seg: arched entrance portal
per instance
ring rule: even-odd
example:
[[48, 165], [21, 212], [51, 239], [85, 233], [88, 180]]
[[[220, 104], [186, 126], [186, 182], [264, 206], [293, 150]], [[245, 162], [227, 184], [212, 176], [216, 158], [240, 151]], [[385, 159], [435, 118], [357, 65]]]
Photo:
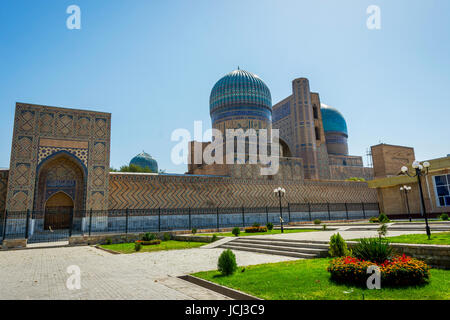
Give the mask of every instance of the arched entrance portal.
[[66, 193], [62, 192], [58, 192], [50, 197], [47, 201], [45, 205], [44, 230], [54, 230], [67, 229], [69, 228], [74, 207], [74, 202]]
[[86, 171], [84, 165], [74, 156], [65, 152], [60, 152], [51, 156], [40, 164], [37, 170], [37, 177], [34, 206], [33, 218], [35, 221], [34, 233], [45, 230], [68, 230], [71, 224], [75, 228], [81, 228], [80, 222], [84, 214], [85, 207]]

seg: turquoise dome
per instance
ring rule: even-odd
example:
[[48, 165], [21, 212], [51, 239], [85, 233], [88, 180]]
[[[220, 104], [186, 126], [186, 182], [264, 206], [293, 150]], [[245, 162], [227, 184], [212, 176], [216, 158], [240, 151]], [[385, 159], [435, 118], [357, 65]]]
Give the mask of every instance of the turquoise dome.
[[222, 77], [214, 86], [210, 95], [210, 113], [213, 122], [245, 117], [243, 118], [262, 120], [267, 120], [271, 121], [272, 113], [272, 104], [270, 91], [264, 82], [256, 75], [247, 71], [238, 69]]
[[336, 109], [330, 106], [321, 103], [321, 109], [323, 125], [325, 133], [330, 132], [337, 132], [344, 133], [348, 137], [347, 125], [345, 120], [342, 114]]
[[135, 165], [139, 166], [143, 168], [147, 167], [151, 169], [152, 172], [157, 173], [158, 173], [158, 165], [156, 160], [152, 158], [148, 153], [142, 152], [131, 159], [130, 164], [131, 165]]

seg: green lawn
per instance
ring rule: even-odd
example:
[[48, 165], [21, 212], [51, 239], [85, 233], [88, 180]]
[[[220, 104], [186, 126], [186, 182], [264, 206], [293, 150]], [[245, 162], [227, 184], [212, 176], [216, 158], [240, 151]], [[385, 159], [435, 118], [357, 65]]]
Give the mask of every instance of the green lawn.
[[388, 240], [393, 243], [400, 243], [423, 244], [433, 244], [446, 245], [450, 245], [450, 232], [445, 232], [435, 233], [431, 232], [431, 238], [429, 241], [426, 234], [414, 234], [404, 235], [392, 237], [387, 237]]
[[[238, 235], [240, 236], [245, 236], [262, 235], [266, 235], [281, 234], [281, 230], [276, 229], [278, 230], [273, 230], [265, 232], [249, 233], [247, 233], [243, 231]], [[323, 231], [320, 229], [284, 229], [284, 233], [293, 233], [306, 232]], [[215, 234], [218, 236], [230, 237], [234, 237], [234, 235], [230, 232], [226, 232], [222, 233], [203, 233], [197, 234], [195, 235], [202, 236], [211, 236]]]
[[[150, 245], [142, 246], [142, 249], [138, 252], [151, 252], [165, 250], [187, 249], [192, 248], [196, 248], [208, 244], [205, 242], [191, 242], [177, 241], [172, 240], [168, 241], [163, 241], [158, 245]], [[127, 254], [130, 253], [135, 253], [135, 243], [123, 243], [121, 244], [101, 245], [100, 247], [118, 252]]]
[[329, 262], [328, 258], [283, 262], [272, 264], [265, 264], [245, 267], [245, 272], [241, 266], [234, 275], [226, 277], [220, 275], [217, 271], [200, 272], [193, 275], [229, 287], [239, 290], [264, 299], [275, 300], [357, 300], [363, 299], [363, 293], [365, 299], [386, 300], [435, 300], [439, 299], [450, 300], [450, 270], [432, 269], [430, 282], [423, 286], [403, 288], [383, 288], [383, 282], [381, 281], [382, 290], [371, 290], [336, 284], [329, 279], [329, 274], [326, 270]]

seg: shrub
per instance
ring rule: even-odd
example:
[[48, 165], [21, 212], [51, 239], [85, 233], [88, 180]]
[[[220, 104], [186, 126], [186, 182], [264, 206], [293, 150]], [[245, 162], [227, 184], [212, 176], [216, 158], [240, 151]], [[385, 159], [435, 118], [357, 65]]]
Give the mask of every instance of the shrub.
[[449, 219], [449, 217], [447, 213], [443, 213], [440, 217], [441, 220], [448, 221]]
[[[376, 265], [380, 268], [382, 286], [401, 286], [416, 285], [424, 283], [429, 279], [429, 266], [422, 261], [404, 255], [402, 256], [397, 256]], [[368, 267], [376, 263], [362, 260], [348, 256], [332, 259], [328, 268], [332, 280], [344, 283], [365, 286], [368, 277], [367, 270]]]
[[170, 233], [164, 233], [163, 237], [163, 241], [167, 241], [171, 240], [172, 237]]
[[267, 227], [247, 227], [246, 229], [245, 227], [245, 232], [248, 233], [266, 232], [268, 231]]
[[196, 228], [192, 228], [191, 232], [193, 232], [191, 233], [195, 235], [197, 233], [197, 229]]
[[143, 240], [145, 241], [140, 240], [136, 241], [135, 244], [138, 243], [141, 245], [145, 246], [148, 245], [157, 245], [161, 243], [161, 240], [157, 239], [155, 239], [153, 240], [147, 241]]
[[329, 249], [329, 253], [331, 257], [338, 257], [347, 256], [351, 255], [351, 250], [349, 250], [347, 245], [345, 241], [339, 233], [335, 233], [337, 234], [333, 234], [330, 238]]
[[382, 213], [381, 212], [378, 218], [379, 222], [382, 223], [386, 223], [390, 222], [390, 221], [386, 214]]
[[359, 240], [358, 244], [353, 248], [353, 256], [361, 260], [371, 261], [377, 263], [381, 263], [389, 259], [392, 254], [392, 248], [389, 243], [389, 242], [380, 238], [364, 238]]
[[107, 238], [106, 240], [106, 244], [109, 245], [113, 244], [112, 243], [112, 239], [111, 238]]
[[260, 227], [260, 223], [255, 222], [255, 224], [254, 222], [252, 226], [257, 228]]
[[235, 256], [233, 252], [229, 249], [228, 249], [224, 251], [223, 251], [218, 260], [218, 271], [227, 276], [233, 274], [237, 269], [236, 257]]
[[327, 230], [327, 226], [325, 223], [322, 228], [323, 231]]
[[240, 233], [240, 228], [238, 227], [234, 227], [232, 230], [232, 234], [237, 237]]
[[217, 241], [218, 238], [216, 234], [215, 233], [212, 237], [211, 242], [213, 242]]
[[156, 239], [156, 234], [148, 232], [147, 233], [146, 232], [142, 238], [143, 241], [151, 241]]
[[272, 231], [274, 227], [273, 223], [269, 222], [266, 226], [269, 231]]
[[379, 221], [378, 217], [371, 217], [369, 220], [369, 222], [374, 223], [379, 223]]
[[142, 248], [142, 243], [140, 241], [136, 241], [138, 242], [135, 242], [135, 251], [137, 252], [141, 250]]
[[381, 223], [383, 224], [377, 229], [378, 235], [379, 233], [379, 238], [385, 237], [387, 233], [387, 225], [385, 223]]
[[313, 221], [315, 225], [317, 225], [321, 224], [321, 220], [320, 219], [316, 219]]

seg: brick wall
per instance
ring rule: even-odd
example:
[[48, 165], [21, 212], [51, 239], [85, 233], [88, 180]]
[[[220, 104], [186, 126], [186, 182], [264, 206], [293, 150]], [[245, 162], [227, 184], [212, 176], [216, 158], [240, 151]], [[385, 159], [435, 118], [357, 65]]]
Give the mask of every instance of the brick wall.
[[352, 177], [363, 178], [366, 180], [370, 180], [373, 179], [373, 169], [371, 168], [366, 167], [350, 166], [330, 165], [330, 178], [334, 180], [344, 180]]
[[0, 170], [0, 214], [5, 210], [6, 206], [7, 184], [8, 182], [8, 175], [9, 171], [7, 170]]
[[119, 209], [171, 208], [228, 207], [251, 207], [274, 206], [278, 205], [278, 200], [274, 195], [273, 190], [280, 186], [286, 189], [286, 195], [283, 201], [292, 203], [313, 202], [328, 202], [332, 203], [353, 202], [377, 202], [376, 190], [368, 188], [367, 184], [362, 182], [326, 181], [280, 181], [245, 179], [239, 179], [228, 177], [206, 177], [183, 175], [128, 174], [118, 173], [110, 173], [109, 184], [109, 209]]
[[414, 149], [409, 147], [397, 146], [384, 144], [380, 144], [372, 147], [371, 146], [371, 150], [373, 162], [374, 174], [375, 178], [379, 178], [389, 176], [393, 176], [397, 175], [400, 171], [401, 167], [405, 165], [409, 165], [415, 160]]

